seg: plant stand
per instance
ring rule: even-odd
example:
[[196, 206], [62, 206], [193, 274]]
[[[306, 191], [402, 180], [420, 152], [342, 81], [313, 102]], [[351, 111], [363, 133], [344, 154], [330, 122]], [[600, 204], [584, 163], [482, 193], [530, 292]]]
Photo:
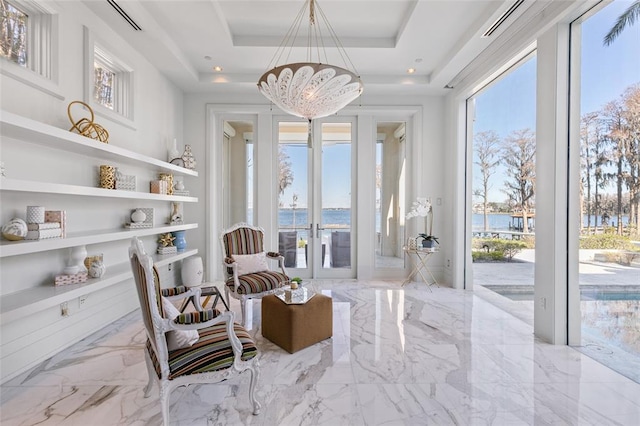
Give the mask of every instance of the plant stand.
[[[422, 279], [431, 292], [431, 286], [434, 285], [440, 287], [427, 265], [429, 257], [435, 253], [439, 252], [439, 248], [420, 248], [422, 247], [415, 248], [403, 247], [404, 252], [407, 254], [412, 265], [412, 270], [408, 277], [402, 284], [402, 286], [412, 281], [415, 276], [419, 274]], [[430, 282], [425, 275], [425, 273], [433, 280]]]

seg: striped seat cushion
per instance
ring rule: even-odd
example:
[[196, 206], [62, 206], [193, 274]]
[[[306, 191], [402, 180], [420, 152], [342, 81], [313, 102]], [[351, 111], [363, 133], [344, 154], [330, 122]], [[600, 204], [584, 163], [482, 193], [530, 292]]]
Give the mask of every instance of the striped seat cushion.
[[[195, 344], [190, 347], [169, 352], [169, 366], [170, 372], [169, 379], [181, 376], [215, 371], [231, 367], [234, 357], [230, 342], [227, 336], [225, 323], [198, 330], [200, 338]], [[246, 330], [240, 324], [234, 324], [234, 329], [243, 347], [242, 360], [246, 361], [255, 357], [257, 353], [256, 345]], [[161, 371], [159, 363], [148, 339], [146, 346], [159, 378]]]
[[[238, 276], [238, 279], [240, 284], [237, 290], [237, 294], [251, 294], [260, 293], [278, 288], [288, 281], [288, 277], [280, 272], [270, 271], [264, 271], [255, 273]], [[226, 280], [226, 284], [233, 292], [234, 282], [232, 277]]]

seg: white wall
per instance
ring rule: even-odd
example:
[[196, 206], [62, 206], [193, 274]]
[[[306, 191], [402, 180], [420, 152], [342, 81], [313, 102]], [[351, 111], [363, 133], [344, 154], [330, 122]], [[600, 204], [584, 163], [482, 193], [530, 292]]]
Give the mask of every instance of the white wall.
[[[134, 130], [98, 115], [95, 120], [110, 132], [109, 144], [161, 159], [166, 160], [166, 141], [175, 137], [182, 141], [183, 93], [130, 47], [124, 37], [111, 31], [80, 2], [56, 2], [53, 6], [59, 10], [59, 83], [56, 96], [41, 91], [4, 74], [0, 75], [0, 107], [4, 110], [68, 130], [71, 125], [67, 117], [67, 106], [72, 100], [83, 100], [83, 26], [87, 27], [106, 47], [134, 70]], [[91, 295], [81, 310], [75, 301], [70, 301], [70, 317], [62, 317], [58, 307], [1, 326], [2, 382], [136, 308], [138, 301], [132, 281], [127, 281]], [[0, 211], [0, 222], [4, 223], [12, 217], [24, 217], [26, 205], [43, 205], [51, 210], [67, 210], [69, 232], [119, 228], [133, 207], [155, 207], [158, 214], [165, 214], [157, 203], [148, 205], [137, 200], [84, 198], [75, 196], [8, 192], [3, 190]], [[2, 154], [8, 178], [97, 186], [97, 167], [105, 161], [17, 141], [3, 140]], [[0, 260], [0, 276], [3, 295], [35, 286], [52, 286], [53, 276], [61, 272], [65, 264], [67, 249], [28, 255], [5, 257]], [[126, 262], [129, 240], [88, 246], [89, 254], [103, 253], [108, 274], [110, 265]], [[122, 171], [149, 180], [150, 170], [123, 166]], [[147, 251], [155, 251], [155, 237], [144, 238]], [[192, 178], [184, 178], [187, 186]]]

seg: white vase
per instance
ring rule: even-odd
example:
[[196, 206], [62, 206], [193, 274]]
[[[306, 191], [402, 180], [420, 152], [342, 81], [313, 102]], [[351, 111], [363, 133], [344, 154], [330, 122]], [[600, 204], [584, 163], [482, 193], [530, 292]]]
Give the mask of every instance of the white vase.
[[87, 270], [84, 264], [84, 260], [87, 256], [86, 246], [82, 245], [70, 249], [69, 257], [67, 263], [67, 265], [64, 270], [64, 274], [73, 275], [80, 272], [86, 272]]
[[168, 146], [167, 157], [167, 162], [171, 162], [172, 160], [180, 157], [180, 152], [178, 151], [177, 144], [177, 139], [173, 138], [173, 143]]
[[146, 215], [142, 210], [138, 209], [137, 209], [131, 214], [131, 218], [132, 222], [136, 223], [140, 223], [145, 221], [146, 219]]
[[181, 275], [182, 279], [182, 284], [188, 287], [196, 287], [202, 285], [203, 275], [203, 262], [201, 257], [197, 256], [193, 256], [187, 258], [183, 260], [182, 267]]

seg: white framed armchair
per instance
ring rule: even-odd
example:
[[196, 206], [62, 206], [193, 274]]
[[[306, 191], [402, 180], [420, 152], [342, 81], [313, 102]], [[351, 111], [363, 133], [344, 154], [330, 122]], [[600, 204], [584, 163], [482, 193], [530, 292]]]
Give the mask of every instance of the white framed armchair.
[[[222, 313], [216, 310], [203, 310], [200, 304], [200, 289], [183, 287], [161, 289], [158, 274], [151, 257], [145, 253], [144, 246], [138, 238], [134, 236], [129, 251], [129, 257], [141, 308], [142, 317], [147, 336], [145, 348], [145, 358], [149, 379], [148, 383], [144, 389], [145, 397], [149, 396], [153, 383], [158, 383], [162, 415], [164, 425], [169, 425], [169, 410], [170, 394], [174, 388], [196, 383], [220, 383], [248, 370], [251, 376], [248, 399], [254, 415], [259, 414], [261, 408], [255, 396], [255, 389], [259, 376], [258, 352], [254, 341], [244, 327], [234, 322], [234, 313], [229, 311]], [[193, 295], [197, 311], [180, 314], [174, 306], [166, 301], [185, 299]], [[170, 308], [176, 309], [175, 317], [171, 320]], [[175, 348], [175, 340], [180, 340], [181, 347]]]
[[[224, 256], [223, 265], [226, 276], [225, 291], [228, 301], [230, 296], [241, 301], [242, 324], [245, 325], [246, 317], [246, 300], [253, 298], [260, 298], [275, 292], [289, 281], [284, 264], [284, 256], [276, 252], [264, 252], [264, 228], [252, 226], [246, 223], [239, 223], [221, 232], [220, 240]], [[277, 261], [279, 271], [269, 270], [268, 260]]]

